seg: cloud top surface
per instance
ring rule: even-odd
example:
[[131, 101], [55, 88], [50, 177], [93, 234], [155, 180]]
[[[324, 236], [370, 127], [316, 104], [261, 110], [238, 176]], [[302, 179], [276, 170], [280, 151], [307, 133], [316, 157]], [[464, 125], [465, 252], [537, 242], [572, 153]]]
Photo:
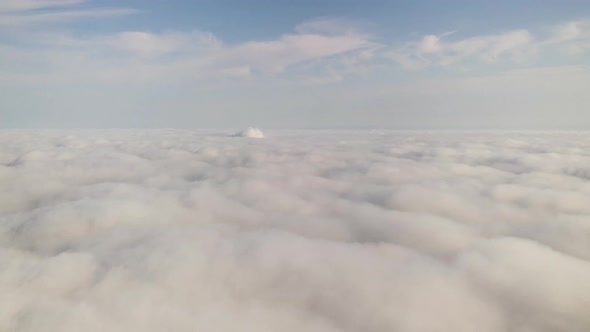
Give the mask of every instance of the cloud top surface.
[[292, 131], [271, 133], [272, 138], [255, 143], [209, 132], [174, 130], [119, 130], [57, 131], [1, 130], [0, 139], [0, 331], [196, 331], [440, 331], [588, 331], [590, 327], [590, 205], [590, 133], [581, 132], [501, 132]]

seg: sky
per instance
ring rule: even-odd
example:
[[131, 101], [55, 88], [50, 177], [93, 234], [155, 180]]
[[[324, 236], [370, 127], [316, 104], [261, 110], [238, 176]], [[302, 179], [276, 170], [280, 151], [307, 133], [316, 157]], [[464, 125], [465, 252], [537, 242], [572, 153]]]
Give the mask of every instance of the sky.
[[153, 1], [69, 0], [1, 0], [0, 5], [0, 128], [241, 128], [252, 126], [267, 128], [512, 129], [590, 129], [590, 115], [590, 2], [582, 0], [452, 1], [252, 0]]

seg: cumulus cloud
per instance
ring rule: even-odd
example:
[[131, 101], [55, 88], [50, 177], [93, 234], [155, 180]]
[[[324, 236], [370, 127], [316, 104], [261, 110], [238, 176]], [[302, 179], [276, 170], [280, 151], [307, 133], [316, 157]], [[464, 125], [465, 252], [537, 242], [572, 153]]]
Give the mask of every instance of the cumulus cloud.
[[251, 127], [248, 128], [235, 134], [234, 136], [238, 137], [255, 138], [263, 138], [265, 137], [263, 133], [260, 129]]
[[590, 208], [588, 132], [468, 132], [306, 131], [272, 132], [272, 139], [259, 142], [232, 139], [227, 133], [211, 131], [152, 130], [40, 131], [2, 130], [0, 154], [0, 331], [69, 331], [92, 330], [127, 331], [195, 330], [304, 331], [587, 331], [590, 284]]

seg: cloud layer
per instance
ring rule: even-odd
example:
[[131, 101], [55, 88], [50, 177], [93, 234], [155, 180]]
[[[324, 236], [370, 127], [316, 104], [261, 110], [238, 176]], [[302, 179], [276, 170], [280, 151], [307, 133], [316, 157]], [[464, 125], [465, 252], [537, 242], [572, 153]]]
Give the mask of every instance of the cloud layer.
[[232, 132], [161, 130], [42, 131], [0, 130], [0, 263], [0, 331], [160, 331], [167, 329], [178, 331], [278, 331], [587, 331], [590, 284], [590, 162], [588, 132], [413, 132], [345, 131], [271, 132], [266, 140], [244, 140], [227, 137]]

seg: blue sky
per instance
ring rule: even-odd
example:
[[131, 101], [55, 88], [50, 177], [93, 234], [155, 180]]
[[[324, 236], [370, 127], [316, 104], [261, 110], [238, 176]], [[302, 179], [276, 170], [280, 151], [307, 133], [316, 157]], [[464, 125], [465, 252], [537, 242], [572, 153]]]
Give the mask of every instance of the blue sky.
[[4, 127], [229, 127], [258, 126], [265, 128], [442, 128], [451, 129], [506, 128], [557, 129], [590, 127], [590, 99], [586, 91], [590, 83], [590, 2], [581, 0], [543, 1], [404, 1], [268, 0], [246, 1], [227, 0], [179, 1], [3, 0], [0, 6], [0, 125]]

